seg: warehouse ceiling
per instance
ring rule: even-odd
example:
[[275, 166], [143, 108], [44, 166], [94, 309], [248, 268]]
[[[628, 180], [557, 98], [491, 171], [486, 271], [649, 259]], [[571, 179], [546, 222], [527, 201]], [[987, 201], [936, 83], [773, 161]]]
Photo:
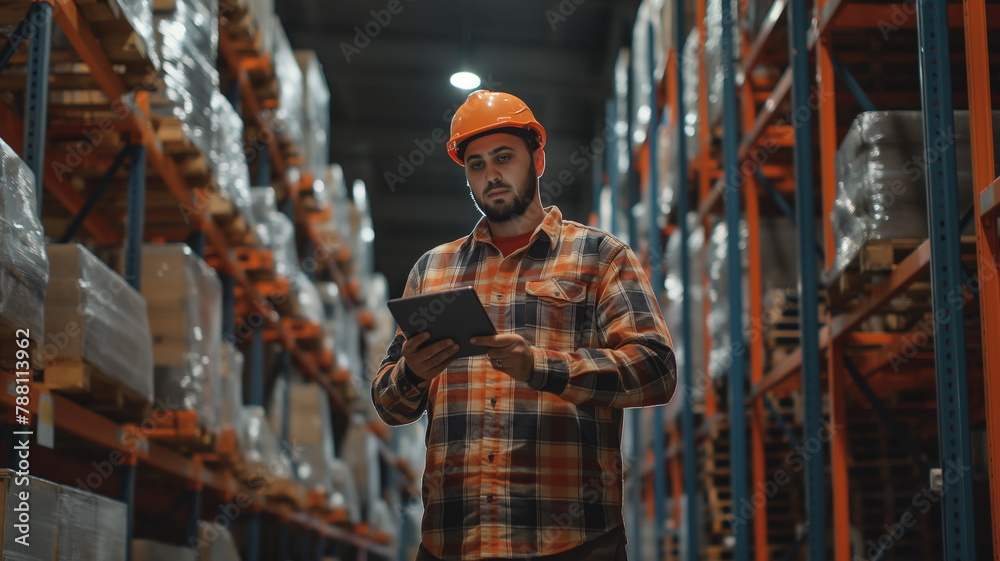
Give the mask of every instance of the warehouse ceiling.
[[469, 196], [462, 169], [448, 158], [444, 144], [452, 113], [468, 94], [448, 84], [451, 74], [463, 68], [480, 74], [485, 88], [511, 92], [524, 100], [548, 131], [547, 166], [542, 181], [543, 204], [558, 204], [566, 217], [586, 223], [590, 210], [593, 168], [570, 156], [602, 134], [604, 103], [612, 94], [612, 71], [620, 46], [628, 44], [639, 1], [561, 0], [462, 0], [378, 0], [363, 2], [304, 0], [278, 0], [275, 6], [294, 48], [317, 51], [331, 90], [331, 162], [342, 164], [348, 181], [364, 179], [370, 199], [375, 232], [375, 268], [388, 276], [393, 297], [400, 295], [412, 263], [426, 250], [469, 233], [480, 216]]

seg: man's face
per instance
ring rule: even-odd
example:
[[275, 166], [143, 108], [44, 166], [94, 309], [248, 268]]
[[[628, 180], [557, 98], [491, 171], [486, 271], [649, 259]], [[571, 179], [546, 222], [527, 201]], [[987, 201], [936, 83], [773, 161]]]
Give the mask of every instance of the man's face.
[[536, 196], [538, 181], [534, 159], [521, 138], [505, 133], [497, 133], [478, 138], [468, 144], [465, 154], [465, 170], [471, 194], [478, 207], [490, 222], [504, 222], [524, 213]]

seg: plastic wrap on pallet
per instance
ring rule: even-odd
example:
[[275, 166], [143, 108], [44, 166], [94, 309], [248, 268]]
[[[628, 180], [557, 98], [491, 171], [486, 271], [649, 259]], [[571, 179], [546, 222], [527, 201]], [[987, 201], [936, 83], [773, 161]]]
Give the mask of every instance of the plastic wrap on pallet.
[[295, 228], [291, 220], [283, 213], [276, 211], [271, 211], [269, 217], [270, 231], [276, 274], [290, 278], [296, 273], [300, 271], [298, 255], [296, 247]]
[[658, 127], [659, 141], [657, 145], [659, 154], [659, 188], [658, 199], [660, 207], [660, 214], [665, 217], [671, 215], [678, 187], [678, 177], [676, 152], [677, 148], [677, 129], [675, 125], [676, 117], [671, 115]]
[[304, 319], [310, 322], [322, 325], [324, 321], [323, 306], [318, 290], [313, 281], [302, 271], [296, 269], [289, 278], [291, 291], [294, 297], [293, 315], [297, 318]]
[[239, 551], [227, 526], [217, 522], [211, 522], [199, 519], [198, 523], [197, 558], [201, 561], [240, 561]]
[[[839, 148], [835, 160], [837, 184], [837, 194], [830, 217], [837, 249], [830, 275], [841, 273], [868, 240], [902, 238], [925, 238], [927, 234], [927, 218], [922, 119], [921, 113], [916, 111], [876, 111], [861, 113], [855, 118]], [[935, 146], [955, 145], [959, 202], [961, 212], [971, 205], [973, 192], [968, 111], [956, 111], [954, 117], [955, 130], [951, 133], [934, 141]], [[994, 135], [1000, 133], [1000, 110], [993, 113]], [[994, 161], [998, 160], [1000, 146], [994, 144]]]
[[177, 118], [181, 122], [184, 134], [204, 154], [208, 155], [213, 147], [214, 125], [212, 106], [213, 93], [219, 89], [219, 77], [216, 65], [218, 40], [217, 3], [200, 0], [177, 0], [173, 11], [157, 15], [156, 24], [159, 52], [162, 65], [163, 90], [154, 96], [151, 109], [157, 116]]
[[244, 356], [232, 343], [224, 342], [221, 351], [222, 366], [221, 371], [222, 375], [221, 388], [222, 397], [220, 411], [220, 427], [238, 430], [242, 422], [243, 402], [243, 393], [242, 382], [244, 366]]
[[264, 407], [247, 405], [243, 409], [243, 422], [237, 434], [237, 440], [245, 465], [245, 477], [268, 483], [278, 480], [292, 479], [293, 475], [291, 460], [282, 448], [280, 440], [268, 420]]
[[70, 561], [80, 559], [97, 559], [109, 561], [125, 561], [128, 546], [126, 532], [126, 525], [128, 510], [124, 503], [98, 494], [68, 486], [59, 486], [59, 510], [57, 559], [61, 561]]
[[[688, 214], [689, 232], [688, 248], [690, 262], [688, 284], [688, 294], [685, 294], [681, 280], [680, 244], [682, 243], [679, 230], [675, 230], [668, 239], [665, 250], [666, 273], [664, 280], [667, 304], [665, 312], [665, 319], [672, 333], [683, 333], [682, 326], [681, 300], [685, 297], [690, 298], [689, 321], [693, 328], [688, 336], [691, 340], [693, 373], [697, 384], [692, 388], [681, 388], [683, 382], [679, 377], [677, 391], [679, 395], [696, 399], [702, 399], [704, 386], [698, 382], [705, 375], [705, 349], [704, 330], [697, 327], [704, 325], [704, 293], [701, 272], [705, 270], [705, 258], [703, 247], [705, 242], [704, 229], [697, 221], [696, 212]], [[682, 345], [678, 344], [675, 348], [678, 372], [682, 369], [684, 361], [688, 360]], [[676, 399], [665, 405], [668, 417], [679, 409], [683, 400]]]
[[81, 358], [105, 375], [142, 396], [150, 403], [153, 399], [153, 353], [146, 301], [142, 295], [83, 246], [78, 244], [49, 244], [46, 249], [51, 268], [51, 274], [45, 302], [46, 332], [57, 338], [44, 348], [44, 359], [49, 363]]
[[13, 150], [0, 138], [0, 322], [16, 329], [30, 329], [31, 339], [44, 344], [44, 305], [49, 274], [49, 265], [45, 249], [42, 227], [37, 216], [34, 175]]
[[[56, 547], [58, 540], [59, 486], [52, 482], [32, 476], [26, 476], [27, 481], [17, 486], [14, 480], [19, 479], [18, 472], [7, 469], [0, 469], [0, 491], [3, 495], [5, 528], [3, 534], [2, 558], [6, 561], [52, 561], [56, 559]], [[23, 502], [19, 495], [23, 492], [28, 492], [30, 499], [30, 547], [14, 540], [23, 534], [13, 526], [20, 513], [24, 511]]]
[[345, 432], [341, 450], [341, 457], [349, 466], [355, 482], [360, 490], [360, 498], [363, 505], [370, 507], [381, 494], [382, 487], [380, 470], [377, 468], [380, 464], [380, 442], [378, 437], [362, 426], [351, 425]]
[[191, 548], [186, 546], [180, 546], [161, 543], [149, 540], [137, 539], [132, 539], [132, 561], [198, 561], [197, 550]]
[[[724, 27], [722, 20], [722, 0], [707, 0], [705, 21], [706, 25], [705, 54], [705, 67], [708, 71], [708, 89], [709, 123], [714, 123], [720, 118], [722, 111], [722, 103], [724, 68], [723, 61], [722, 42]], [[737, 19], [739, 0], [731, 0], [731, 12], [732, 21], [726, 26], [731, 34], [734, 66], [740, 59], [741, 45], [738, 19]]]
[[324, 342], [324, 348], [333, 350], [335, 357], [339, 357], [340, 353], [339, 344], [338, 323], [340, 318], [346, 314], [343, 302], [340, 297], [339, 287], [335, 282], [322, 281], [315, 283], [323, 311], [323, 319], [322, 326]]
[[381, 498], [377, 498], [369, 508], [368, 522], [371, 529], [380, 534], [390, 543], [396, 543], [399, 536], [399, 528], [400, 522], [387, 502]]
[[353, 255], [357, 269], [357, 273], [362, 282], [362, 286], [366, 285], [372, 273], [374, 260], [373, 251], [375, 234], [371, 217], [370, 204], [365, 183], [361, 180], [354, 180], [353, 187], [354, 214], [352, 218], [352, 225], [354, 245]]
[[286, 135], [293, 142], [300, 146], [302, 142], [303, 96], [303, 75], [297, 63], [288, 38], [278, 17], [274, 16], [271, 21], [274, 41], [272, 58], [274, 69], [280, 87], [279, 100], [279, 106], [275, 112], [275, 116], [279, 123], [276, 123], [276, 132]]
[[[630, 117], [633, 134], [630, 142], [633, 147], [640, 145], [646, 140], [652, 113], [650, 101], [654, 83], [658, 83], [663, 79], [666, 63], [666, 50], [661, 48], [663, 40], [660, 13], [665, 0], [643, 0], [639, 7], [633, 29], [632, 40], [632, 62], [631, 66], [632, 78], [632, 113]], [[650, 69], [650, 34], [651, 30], [653, 35], [655, 63], [655, 69]]]
[[314, 180], [322, 183], [328, 164], [328, 149], [330, 129], [329, 109], [330, 101], [330, 93], [323, 70], [315, 51], [300, 51], [295, 51], [295, 56], [303, 75], [304, 82], [303, 95], [303, 139], [302, 143], [303, 155], [301, 169], [303, 173], [311, 174]]
[[333, 430], [328, 393], [314, 382], [306, 382], [300, 376], [294, 375], [288, 384], [283, 377], [276, 381], [273, 392], [274, 402], [270, 408], [270, 416], [272, 427], [278, 426], [284, 415], [285, 404], [288, 403], [288, 441], [296, 452], [293, 465], [297, 480], [302, 482], [307, 488], [328, 491], [333, 489], [330, 466], [335, 459]]
[[275, 190], [271, 187], [268, 186], [264, 187], [251, 187], [251, 214], [253, 217], [259, 243], [261, 247], [268, 248], [273, 248], [273, 237], [271, 233], [271, 212], [277, 212], [276, 197]]
[[215, 117], [216, 130], [213, 136], [213, 147], [209, 163], [215, 175], [220, 190], [225, 196], [239, 211], [250, 228], [257, 229], [254, 214], [251, 210], [250, 175], [243, 144], [244, 124], [243, 120], [223, 94], [217, 90], [212, 95], [212, 110]]
[[353, 477], [353, 473], [349, 465], [341, 459], [335, 459], [328, 465], [335, 491], [331, 494], [329, 506], [333, 509], [343, 508], [346, 512], [348, 522], [360, 522], [361, 509], [357, 484]]
[[221, 283], [215, 271], [185, 244], [148, 245], [143, 246], [141, 289], [147, 303], [154, 346], [155, 397], [158, 407], [173, 410], [196, 410], [203, 427], [213, 432], [217, 432], [221, 399], [221, 362], [222, 296]]
[[153, 0], [114, 0], [114, 4], [118, 6], [122, 14], [140, 39], [146, 54], [155, 69], [160, 69], [160, 62], [156, 50], [156, 43], [153, 16]]
[[682, 57], [684, 63], [682, 67], [683, 77], [683, 99], [685, 116], [683, 126], [686, 139], [686, 151], [689, 159], [695, 158], [699, 155], [701, 147], [699, 87], [700, 83], [700, 78], [698, 61], [699, 39], [698, 29], [694, 29], [688, 35], [684, 43]]
[[[731, 310], [729, 293], [728, 225], [724, 222], [719, 222], [714, 228], [708, 242], [706, 262], [706, 271], [709, 278], [709, 293], [710, 309], [706, 321], [711, 339], [711, 345], [708, 370], [710, 375], [714, 380], [727, 375], [733, 361], [743, 359], [742, 353], [734, 353], [730, 335], [730, 322]], [[746, 243], [749, 235], [745, 221], [740, 222], [740, 253], [742, 261], [743, 326], [749, 321], [749, 293], [747, 281], [748, 256]], [[745, 341], [739, 341], [742, 349]]]

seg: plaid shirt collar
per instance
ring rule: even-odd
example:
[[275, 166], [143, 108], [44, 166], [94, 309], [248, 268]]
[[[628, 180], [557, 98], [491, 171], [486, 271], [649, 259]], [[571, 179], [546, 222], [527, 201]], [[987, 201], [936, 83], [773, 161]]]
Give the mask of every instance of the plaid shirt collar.
[[[561, 234], [562, 226], [562, 218], [561, 211], [555, 205], [544, 208], [545, 216], [531, 237], [528, 246], [532, 245], [540, 235], [546, 235], [549, 241], [550, 249], [554, 250]], [[488, 219], [484, 216], [479, 221], [471, 233], [460, 245], [460, 251], [470, 251], [474, 242], [479, 242], [493, 245]]]

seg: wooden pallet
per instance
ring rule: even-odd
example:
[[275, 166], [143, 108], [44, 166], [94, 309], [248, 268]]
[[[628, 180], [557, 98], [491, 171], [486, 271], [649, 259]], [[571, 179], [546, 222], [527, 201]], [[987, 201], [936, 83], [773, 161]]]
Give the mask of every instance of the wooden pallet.
[[[832, 311], [844, 311], [870, 292], [872, 286], [885, 278], [925, 240], [909, 238], [870, 240], [865, 243], [843, 271], [836, 276], [828, 276], [826, 293], [827, 301]], [[976, 271], [975, 236], [962, 236], [961, 241], [963, 262], [970, 271]], [[906, 292], [912, 305], [929, 302], [930, 284], [925, 282], [916, 282]]]
[[157, 409], [151, 415], [153, 422], [151, 426], [144, 426], [140, 428], [141, 432], [147, 439], [163, 443], [185, 453], [210, 453], [215, 451], [217, 435], [209, 429], [199, 417], [197, 410], [174, 410], [170, 411]]
[[127, 386], [117, 379], [105, 373], [82, 358], [75, 359], [62, 359], [48, 362], [43, 373], [43, 383], [51, 390], [56, 391], [109, 417], [124, 422], [142, 422], [150, 417], [152, 406], [150, 398]]

